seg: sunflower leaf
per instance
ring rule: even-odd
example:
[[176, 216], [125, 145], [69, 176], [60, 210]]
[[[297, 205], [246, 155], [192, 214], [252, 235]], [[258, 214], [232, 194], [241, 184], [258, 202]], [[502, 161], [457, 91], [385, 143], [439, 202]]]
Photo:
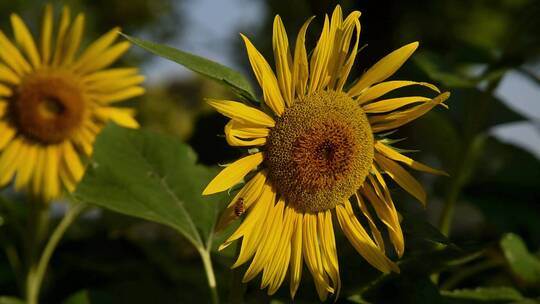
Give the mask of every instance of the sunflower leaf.
[[250, 101], [256, 101], [252, 87], [244, 76], [238, 72], [230, 68], [218, 63], [194, 54], [190, 53], [164, 45], [159, 44], [122, 34], [128, 40], [138, 46], [154, 54], [177, 63], [191, 70], [204, 76], [208, 77], [229, 87], [239, 96]]
[[504, 301], [505, 304], [509, 301], [521, 301], [525, 299], [520, 292], [513, 288], [507, 287], [480, 287], [475, 289], [460, 289], [449, 291], [441, 290], [441, 294], [448, 298], [454, 299], [474, 301], [484, 302], [488, 302], [490, 303]]
[[78, 199], [113, 211], [163, 224], [174, 229], [184, 236], [198, 248], [208, 250], [211, 245], [213, 228], [219, 207], [217, 201], [221, 196], [206, 198], [201, 195], [203, 189], [215, 173], [213, 169], [196, 164], [196, 157], [191, 148], [175, 139], [145, 131], [123, 129], [115, 125], [110, 125], [97, 137], [93, 158], [85, 175], [73, 196]]

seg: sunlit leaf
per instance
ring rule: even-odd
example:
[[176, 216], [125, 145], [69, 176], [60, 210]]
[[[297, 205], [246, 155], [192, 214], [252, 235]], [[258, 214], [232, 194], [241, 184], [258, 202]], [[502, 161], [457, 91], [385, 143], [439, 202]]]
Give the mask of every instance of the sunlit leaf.
[[72, 295], [62, 303], [65, 304], [91, 304], [90, 297], [87, 290], [82, 290]]
[[189, 147], [178, 140], [146, 131], [129, 130], [111, 124], [97, 137], [93, 158], [85, 175], [78, 187], [75, 196], [79, 200], [131, 216], [137, 217], [167, 225], [183, 235], [198, 248], [206, 248], [211, 237], [218, 208], [217, 197], [203, 198], [201, 194], [203, 189], [216, 172], [212, 169], [197, 164], [195, 154]]
[[224, 84], [230, 87], [239, 95], [249, 100], [255, 100], [253, 90], [248, 81], [238, 72], [230, 68], [218, 63], [202, 57], [164, 45], [159, 44], [147, 41], [126, 35], [123, 36], [128, 40], [142, 48], [159, 56], [175, 62], [195, 72]]

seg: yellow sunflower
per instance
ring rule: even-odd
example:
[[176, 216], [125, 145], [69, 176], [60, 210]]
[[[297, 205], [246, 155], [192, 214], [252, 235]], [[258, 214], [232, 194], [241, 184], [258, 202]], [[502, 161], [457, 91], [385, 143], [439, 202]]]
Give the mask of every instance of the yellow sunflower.
[[85, 15], [80, 13], [72, 21], [69, 8], [64, 7], [57, 28], [57, 35], [53, 37], [53, 10], [50, 4], [45, 10], [41, 28], [41, 37], [37, 45], [23, 20], [16, 14], [11, 15], [14, 40], [12, 41], [0, 30], [0, 187], [8, 184], [15, 176], [14, 186], [17, 191], [24, 190], [46, 201], [59, 197], [63, 188], [72, 191], [83, 175], [85, 158], [91, 155], [94, 140], [107, 121], [111, 120], [121, 125], [136, 128], [138, 124], [133, 117], [133, 109], [115, 107], [115, 103], [145, 93], [140, 85], [144, 79], [135, 68], [118, 68], [106, 69], [130, 48], [129, 42], [114, 43], [120, 30], [115, 27], [84, 50], [80, 50], [85, 22]]
[[[427, 197], [421, 185], [402, 166], [435, 174], [444, 174], [404, 155], [390, 145], [391, 141], [384, 134], [417, 118], [449, 98], [449, 93], [441, 93], [435, 86], [427, 83], [401, 80], [385, 81], [411, 56], [418, 46], [417, 41], [401, 47], [380, 60], [347, 89], [346, 82], [358, 52], [360, 28], [360, 12], [354, 11], [344, 19], [341, 8], [337, 6], [330, 19], [326, 16], [320, 37], [309, 59], [305, 46], [305, 36], [311, 18], [300, 28], [292, 56], [284, 27], [279, 15], [274, 18], [273, 39], [276, 73], [248, 39], [243, 36], [252, 68], [263, 92], [264, 103], [258, 108], [228, 100], [208, 100], [209, 104], [231, 120], [225, 127], [226, 140], [232, 146], [249, 147], [250, 154], [230, 164], [211, 181], [202, 194], [207, 195], [227, 190], [244, 179], [248, 180], [224, 212], [218, 224], [218, 229], [225, 227], [245, 212], [245, 220], [220, 248], [221, 250], [242, 237], [242, 246], [233, 268], [252, 260], [243, 278], [245, 283], [262, 272], [261, 288], [268, 288], [268, 294], [274, 294], [289, 273], [290, 294], [293, 298], [299, 286], [304, 261], [311, 273], [320, 299], [325, 300], [329, 293], [339, 294], [341, 284], [334, 232], [334, 215], [345, 235], [361, 256], [371, 265], [383, 272], [399, 271], [397, 265], [386, 256], [384, 240], [380, 227], [385, 227], [394, 251], [401, 257], [404, 251], [404, 240], [396, 210], [385, 179], [386, 175], [424, 204]], [[419, 84], [440, 94], [434, 98], [415, 96], [384, 99], [384, 95], [396, 89]], [[369, 233], [356, 218], [354, 204], [369, 226]]]

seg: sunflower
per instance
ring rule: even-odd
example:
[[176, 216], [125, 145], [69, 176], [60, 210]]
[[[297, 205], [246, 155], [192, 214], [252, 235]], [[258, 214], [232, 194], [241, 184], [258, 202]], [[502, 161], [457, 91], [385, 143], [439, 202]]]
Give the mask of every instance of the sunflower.
[[113, 121], [123, 126], [137, 128], [138, 124], [133, 117], [133, 109], [115, 107], [115, 103], [145, 93], [140, 85], [144, 79], [135, 68], [107, 68], [130, 48], [129, 42], [114, 43], [120, 30], [115, 28], [105, 34], [83, 51], [80, 51], [85, 21], [85, 15], [80, 13], [72, 21], [69, 8], [65, 6], [61, 14], [55, 40], [53, 36], [53, 10], [50, 4], [45, 9], [41, 30], [41, 37], [37, 45], [23, 20], [16, 14], [11, 15], [14, 40], [12, 41], [0, 30], [0, 187], [14, 180], [14, 186], [17, 191], [23, 190], [46, 201], [59, 197], [64, 188], [71, 192], [84, 173], [84, 160], [91, 155], [94, 139], [108, 121]]
[[[398, 216], [385, 178], [390, 178], [425, 205], [426, 195], [421, 185], [402, 166], [435, 174], [446, 174], [409, 158], [391, 145], [394, 141], [385, 137], [391, 131], [421, 116], [437, 105], [441, 105], [450, 96], [429, 83], [398, 80], [386, 81], [412, 54], [418, 46], [417, 42], [410, 43], [384, 57], [368, 70], [355, 82], [347, 86], [347, 79], [359, 52], [360, 12], [356, 11], [344, 18], [338, 5], [329, 19], [326, 15], [321, 35], [310, 57], [305, 47], [305, 37], [311, 18], [300, 28], [292, 56], [284, 26], [279, 16], [275, 17], [273, 27], [273, 46], [276, 74], [248, 38], [242, 35], [253, 71], [262, 89], [264, 103], [258, 108], [235, 101], [209, 99], [209, 104], [222, 114], [231, 119], [225, 127], [225, 138], [231, 146], [248, 147], [249, 154], [227, 166], [209, 184], [202, 194], [207, 195], [227, 190], [244, 180], [248, 180], [231, 202], [219, 220], [217, 230], [225, 227], [245, 213], [245, 218], [236, 231], [221, 245], [220, 250], [242, 238], [239, 255], [232, 268], [252, 260], [243, 278], [245, 283], [262, 272], [261, 288], [268, 288], [268, 294], [274, 294], [289, 273], [291, 297], [295, 295], [299, 285], [304, 261], [311, 273], [320, 299], [325, 300], [330, 292], [339, 295], [341, 285], [334, 232], [335, 218], [350, 243], [369, 264], [383, 272], [399, 272], [398, 265], [387, 257], [382, 228], [386, 229], [394, 251], [400, 258], [404, 251], [404, 240]], [[386, 94], [397, 89], [414, 85], [426, 87], [439, 95], [433, 98], [418, 96], [384, 98]], [[362, 215], [370, 230], [364, 228], [355, 213]]]

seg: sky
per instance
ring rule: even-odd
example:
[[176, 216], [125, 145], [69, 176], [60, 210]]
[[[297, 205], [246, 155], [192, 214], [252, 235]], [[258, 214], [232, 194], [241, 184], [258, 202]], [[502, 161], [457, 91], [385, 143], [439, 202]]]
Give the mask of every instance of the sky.
[[[172, 46], [205, 57], [236, 69], [241, 68], [233, 61], [231, 42], [238, 43], [240, 38], [238, 34], [241, 29], [256, 27], [265, 16], [266, 7], [264, 1], [254, 0], [229, 0], [225, 1], [213, 0], [191, 0], [179, 2], [177, 8], [191, 13], [185, 16], [183, 34], [167, 42]], [[528, 119], [528, 121], [500, 125], [491, 129], [490, 133], [501, 141], [519, 146], [527, 150], [540, 159], [540, 87], [518, 72], [510, 72], [505, 75], [495, 94], [511, 108]], [[184, 68], [155, 56], [145, 68], [149, 83], [157, 83], [172, 76], [177, 77], [193, 77], [192, 73]], [[538, 76], [540, 72], [540, 65], [533, 68]]]

